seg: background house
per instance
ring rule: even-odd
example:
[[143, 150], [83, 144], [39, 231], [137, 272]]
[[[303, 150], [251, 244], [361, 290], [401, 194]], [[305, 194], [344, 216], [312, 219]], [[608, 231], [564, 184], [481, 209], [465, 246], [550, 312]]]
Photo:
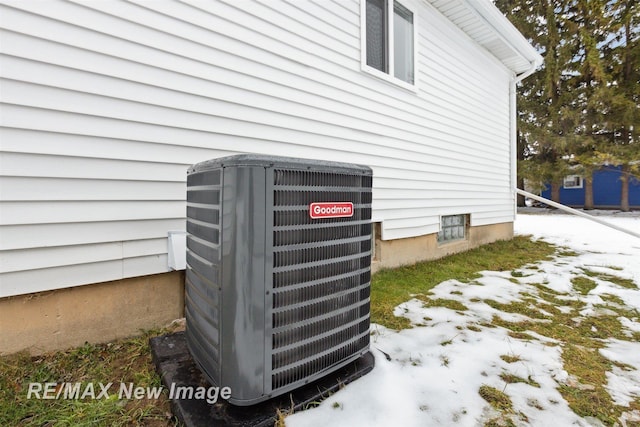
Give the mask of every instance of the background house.
[[[601, 169], [594, 172], [593, 177], [593, 199], [595, 208], [606, 209], [619, 209], [621, 205], [621, 193], [622, 189], [621, 172], [621, 167], [606, 166]], [[573, 175], [565, 177], [563, 184], [560, 188], [560, 203], [573, 207], [583, 208], [585, 201], [585, 191], [583, 177], [580, 175]], [[640, 209], [640, 181], [632, 177], [629, 181], [629, 206], [633, 209]], [[551, 200], [551, 190], [549, 185], [540, 195]]]
[[[185, 231], [186, 170], [191, 164], [219, 156], [245, 152], [346, 161], [369, 165], [374, 171], [373, 215], [377, 230], [376, 265], [391, 266], [432, 258], [513, 235], [515, 174], [515, 84], [538, 66], [542, 58], [488, 0], [199, 1], [0, 1], [1, 86], [0, 281], [0, 353], [29, 348], [36, 351], [122, 336], [182, 316], [183, 275], [170, 233]], [[178, 260], [174, 271], [169, 265], [170, 258]]]

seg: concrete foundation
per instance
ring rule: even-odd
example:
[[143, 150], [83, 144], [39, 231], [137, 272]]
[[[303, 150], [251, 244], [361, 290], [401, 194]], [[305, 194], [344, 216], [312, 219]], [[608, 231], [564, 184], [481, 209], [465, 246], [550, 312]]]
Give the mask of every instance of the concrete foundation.
[[[500, 240], [508, 240], [514, 237], [513, 222], [482, 226], [468, 227], [467, 239], [444, 244], [439, 244], [437, 240], [437, 234], [433, 234], [410, 238], [385, 241], [376, 238], [375, 247], [375, 255], [372, 267], [373, 272], [386, 268], [392, 268], [440, 258], [451, 254], [465, 251], [489, 243]], [[380, 236], [378, 230], [375, 236]]]
[[[140, 330], [160, 327], [175, 319], [184, 317], [184, 272], [171, 272], [52, 291], [0, 299], [0, 355], [26, 350], [34, 354], [82, 345], [86, 342], [99, 343], [138, 334]], [[465, 251], [498, 240], [507, 240], [513, 238], [513, 223], [503, 223], [487, 226], [469, 227], [467, 240], [438, 245], [436, 234], [389, 241], [376, 240], [374, 261], [372, 267], [374, 272], [382, 268], [391, 268], [439, 258], [454, 253]]]
[[35, 354], [82, 345], [86, 342], [98, 343], [139, 334], [140, 330], [157, 328], [166, 324], [173, 320], [184, 316], [184, 272], [172, 272], [139, 277], [0, 299], [0, 355], [26, 350]]

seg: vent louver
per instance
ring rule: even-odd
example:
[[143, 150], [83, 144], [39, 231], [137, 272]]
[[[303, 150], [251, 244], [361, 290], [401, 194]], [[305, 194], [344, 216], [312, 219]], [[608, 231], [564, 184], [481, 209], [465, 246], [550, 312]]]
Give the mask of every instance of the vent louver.
[[[232, 388], [231, 404], [250, 405], [292, 390], [343, 366], [365, 353], [369, 346], [370, 264], [371, 260], [371, 169], [349, 164], [253, 155], [239, 155], [200, 163], [190, 168], [187, 180], [187, 254], [186, 299], [187, 342], [194, 359], [214, 385]], [[310, 213], [311, 204], [327, 205], [322, 217], [313, 219]], [[342, 216], [330, 214], [338, 209], [331, 206], [340, 206]]]

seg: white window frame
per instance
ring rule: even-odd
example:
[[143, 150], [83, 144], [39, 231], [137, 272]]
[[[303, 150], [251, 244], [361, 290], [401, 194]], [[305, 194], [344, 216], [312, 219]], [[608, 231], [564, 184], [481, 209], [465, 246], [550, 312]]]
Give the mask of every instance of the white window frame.
[[[563, 188], [568, 189], [579, 189], [583, 188], [584, 178], [580, 175], [569, 175], [564, 177], [563, 182]], [[575, 178], [579, 178], [580, 185], [567, 185], [567, 182], [570, 182], [575, 181]]]
[[[416, 6], [410, 1], [406, 0], [386, 0], [387, 4], [387, 20], [388, 32], [387, 36], [388, 62], [388, 73], [379, 70], [367, 65], [366, 38], [366, 4], [367, 0], [360, 0], [361, 36], [361, 68], [364, 72], [413, 92], [418, 92], [418, 16], [416, 10]], [[394, 36], [393, 25], [394, 9], [393, 11], [394, 1], [396, 1], [411, 12], [413, 15], [413, 70], [414, 80], [413, 84], [404, 81], [394, 76]]]

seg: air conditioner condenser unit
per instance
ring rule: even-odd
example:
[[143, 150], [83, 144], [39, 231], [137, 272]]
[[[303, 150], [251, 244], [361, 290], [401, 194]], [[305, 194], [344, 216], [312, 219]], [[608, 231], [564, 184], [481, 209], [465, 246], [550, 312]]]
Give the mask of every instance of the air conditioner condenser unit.
[[251, 405], [285, 393], [322, 377], [348, 364], [369, 350], [372, 173], [370, 168], [352, 164], [256, 155], [237, 155], [198, 163], [189, 169], [187, 179], [187, 255], [185, 311], [187, 344], [192, 356], [212, 385], [231, 388], [230, 404], [242, 406]]

